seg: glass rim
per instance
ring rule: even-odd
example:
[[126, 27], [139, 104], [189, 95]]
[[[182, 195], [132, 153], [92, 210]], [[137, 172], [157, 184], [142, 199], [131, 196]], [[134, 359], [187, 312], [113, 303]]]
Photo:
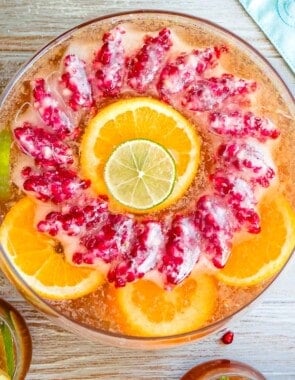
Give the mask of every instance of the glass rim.
[[215, 380], [219, 379], [223, 376], [242, 376], [249, 380], [266, 380], [265, 376], [257, 369], [246, 363], [238, 360], [234, 360], [226, 358], [219, 358], [221, 359], [216, 359], [205, 361], [195, 366], [190, 369], [182, 376], [180, 380], [190, 380], [197, 379], [196, 375], [203, 377], [199, 377], [204, 380]]
[[[24, 63], [8, 83], [0, 96], [0, 109], [14, 86], [31, 66], [49, 50], [57, 44], [64, 41], [74, 32], [95, 23], [125, 16], [152, 14], [172, 17], [176, 16], [184, 19], [188, 19], [192, 22], [196, 22], [212, 28], [217, 32], [221, 32], [226, 36], [232, 38], [239, 48], [243, 45], [261, 61], [279, 81], [281, 88], [285, 93], [293, 102], [293, 110], [295, 115], [294, 98], [289, 88], [280, 75], [267, 59], [255, 48], [245, 40], [229, 30], [209, 20], [196, 16], [184, 13], [168, 10], [146, 9], [141, 9], [107, 14], [94, 18], [79, 24], [67, 30], [51, 40], [37, 51], [31, 58]], [[179, 340], [181, 344], [198, 339], [197, 335], [204, 337], [212, 333], [217, 331], [219, 327], [223, 326], [232, 319], [244, 311], [267, 291], [279, 276], [293, 256], [295, 246], [290, 256], [282, 268], [269, 280], [267, 285], [252, 299], [237, 310], [223, 318], [206, 325], [198, 329], [184, 333], [164, 336], [147, 337], [135, 336], [113, 332], [97, 328], [75, 320], [59, 311], [50, 304], [50, 301], [43, 298], [28, 285], [15, 268], [1, 244], [0, 249], [4, 258], [4, 263], [9, 267], [1, 270], [7, 278], [6, 270], [10, 271], [17, 280], [23, 289], [28, 289], [39, 303], [44, 305], [52, 311], [52, 315], [59, 318], [61, 320], [65, 320], [78, 327], [96, 334], [98, 342], [100, 337], [107, 337], [114, 340], [113, 345], [117, 339], [137, 343], [151, 342], [149, 343], [166, 342], [169, 346], [169, 341]], [[27, 298], [18, 287], [13, 279], [14, 285], [27, 300]], [[28, 301], [32, 304], [40, 311], [40, 307], [36, 306], [33, 301]], [[283, 96], [281, 89], [279, 94]], [[290, 106], [288, 110], [292, 113]], [[261, 64], [257, 65], [262, 69]], [[62, 324], [65, 329], [66, 327]]]

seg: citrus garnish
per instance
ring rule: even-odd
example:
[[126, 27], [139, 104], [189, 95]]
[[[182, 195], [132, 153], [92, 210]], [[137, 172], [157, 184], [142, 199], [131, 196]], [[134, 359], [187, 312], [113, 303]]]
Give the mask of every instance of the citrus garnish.
[[63, 255], [57, 252], [55, 248], [57, 244], [56, 240], [42, 233], [38, 232], [34, 226], [34, 221], [36, 204], [30, 197], [25, 197], [13, 206], [6, 216], [0, 228], [0, 241], [12, 264], [29, 286], [39, 294], [50, 299], [72, 299], [77, 298], [89, 293], [98, 287], [103, 281], [103, 276], [96, 270], [76, 267], [66, 261]]
[[10, 151], [12, 140], [10, 132], [6, 130], [2, 130], [0, 133], [0, 199], [4, 199], [8, 198], [10, 190]]
[[9, 304], [3, 300], [0, 300], [0, 367], [11, 379], [16, 377], [19, 379], [23, 379], [29, 368], [31, 360], [32, 350], [32, 343], [30, 333], [26, 324], [22, 316]]
[[273, 195], [267, 195], [262, 201], [260, 206], [261, 226], [261, 231], [259, 234], [250, 236], [245, 240], [240, 241], [233, 245], [232, 253], [226, 265], [222, 270], [218, 271], [217, 278], [227, 284], [235, 286], [248, 286], [257, 284], [270, 278], [280, 270], [289, 258], [295, 245], [295, 215], [290, 203], [281, 195], [275, 194]]
[[8, 320], [10, 320], [9, 314], [7, 313], [6, 320], [7, 318], [7, 322], [1, 321], [1, 317], [0, 320], [0, 363], [1, 367], [0, 368], [5, 369], [5, 370], [10, 377], [12, 377], [15, 369], [15, 359], [14, 344], [13, 337], [11, 329], [8, 325]]
[[[7, 371], [7, 365], [6, 350], [4, 340], [1, 331], [0, 338], [0, 378], [1, 380], [1, 375], [4, 376], [4, 370]], [[0, 328], [2, 322], [0, 320]], [[2, 368], [3, 372], [2, 374], [1, 370]], [[9, 378], [8, 375], [7, 373], [7, 378]]]
[[166, 336], [183, 333], [194, 330], [202, 326], [210, 318], [214, 311], [217, 297], [217, 290], [214, 279], [208, 275], [202, 274], [192, 275], [169, 291], [166, 290], [152, 281], [143, 279], [128, 284], [123, 288], [116, 289], [114, 292], [119, 309], [122, 314], [123, 328], [125, 332], [132, 335], [145, 336]]
[[105, 166], [104, 178], [108, 188], [113, 197], [121, 203], [131, 208], [142, 210], [151, 208], [164, 201], [170, 194], [173, 189], [175, 178], [175, 163], [170, 153], [163, 147], [151, 141], [142, 139], [136, 139], [127, 141], [118, 146], [109, 158]]
[[175, 162], [176, 176], [175, 184], [172, 193], [161, 203], [148, 211], [154, 211], [166, 207], [181, 197], [192, 181], [196, 173], [200, 159], [200, 138], [196, 133], [195, 128], [181, 114], [165, 103], [148, 97], [140, 97], [120, 100], [100, 110], [86, 128], [81, 145], [81, 168], [83, 175], [91, 180], [95, 191], [99, 194], [106, 194], [110, 195], [104, 179], [104, 170], [106, 163], [114, 150], [123, 143], [130, 140], [141, 139], [149, 140], [160, 145], [170, 152]]

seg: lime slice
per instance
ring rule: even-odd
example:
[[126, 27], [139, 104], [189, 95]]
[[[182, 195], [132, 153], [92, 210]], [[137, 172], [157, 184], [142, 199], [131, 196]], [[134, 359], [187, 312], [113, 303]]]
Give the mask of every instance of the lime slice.
[[11, 136], [10, 132], [6, 130], [2, 130], [0, 133], [0, 199], [6, 199], [9, 197], [10, 187], [10, 156], [11, 140]]
[[160, 145], [152, 141], [144, 139], [135, 139], [124, 142], [113, 151], [105, 165], [104, 174], [105, 182], [111, 195], [120, 203], [133, 209], [143, 210], [151, 208], [163, 202], [171, 193], [175, 183], [176, 171], [174, 159], [167, 149]]

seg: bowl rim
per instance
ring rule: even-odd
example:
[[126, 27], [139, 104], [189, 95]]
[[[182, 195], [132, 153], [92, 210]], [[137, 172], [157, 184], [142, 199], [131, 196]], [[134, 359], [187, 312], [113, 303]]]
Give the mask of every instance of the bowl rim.
[[[163, 342], [169, 345], [169, 341], [174, 345], [179, 344], [172, 341], [179, 340], [181, 344], [204, 337], [213, 332], [217, 331], [219, 327], [223, 326], [232, 319], [243, 312], [267, 291], [275, 281], [291, 259], [294, 253], [294, 249], [282, 269], [271, 278], [265, 288], [261, 291], [249, 302], [245, 304], [233, 313], [221, 319], [206, 325], [198, 329], [184, 333], [164, 336], [146, 337], [117, 333], [97, 328], [75, 320], [68, 316], [60, 312], [51, 305], [49, 300], [44, 299], [29, 286], [14, 267], [0, 243], [0, 249], [5, 262], [8, 266], [9, 270], [21, 285], [21, 287], [32, 294], [34, 298], [38, 301], [38, 306], [31, 300], [28, 301], [41, 311], [39, 303], [44, 305], [46, 309], [50, 309], [54, 317], [58, 317], [59, 320], [68, 322], [72, 325], [69, 329], [73, 331], [73, 326], [77, 326], [85, 331], [93, 333], [97, 335], [97, 341], [102, 341], [103, 337], [112, 339], [115, 346], [115, 339], [124, 340], [128, 346], [128, 342], [141, 343], [159, 343]], [[256, 55], [267, 68], [279, 81], [281, 87], [287, 96], [292, 100], [294, 105], [294, 98], [290, 89], [277, 71], [271, 64], [259, 51], [246, 41], [231, 31], [221, 26], [214, 22], [197, 16], [175, 11], [152, 9], [137, 9], [106, 14], [83, 22], [69, 29], [55, 37], [42, 47], [28, 60], [24, 63], [10, 80], [0, 96], [0, 109], [5, 102], [11, 90], [29, 68], [49, 50], [57, 44], [64, 41], [74, 32], [95, 23], [121, 17], [135, 15], [153, 14], [171, 17], [176, 16], [194, 22], [199, 23], [206, 27], [212, 27], [216, 32], [220, 31], [229, 37], [233, 39], [234, 43], [245, 45], [248, 50]], [[12, 281], [21, 294], [28, 300], [28, 299], [18, 287], [13, 279]], [[63, 321], [62, 326], [67, 329]], [[7, 271], [3, 271], [5, 275]], [[50, 317], [46, 312], [46, 316]]]

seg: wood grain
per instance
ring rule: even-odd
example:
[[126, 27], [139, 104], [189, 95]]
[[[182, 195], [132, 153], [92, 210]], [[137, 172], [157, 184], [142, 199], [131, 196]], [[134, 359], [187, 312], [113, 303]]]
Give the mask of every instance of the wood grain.
[[[89, 342], [57, 327], [27, 303], [0, 273], [0, 296], [13, 304], [22, 314], [28, 323], [32, 335], [34, 348], [32, 364], [27, 380], [55, 380], [104, 379], [108, 380], [177, 379], [189, 368], [203, 361], [215, 358], [225, 357], [245, 361], [262, 371], [268, 379], [295, 380], [295, 256], [275, 284], [263, 298], [263, 301], [231, 326], [236, 333], [235, 341], [231, 346], [220, 345], [218, 335], [208, 337], [202, 341], [169, 350], [153, 351], [130, 350], [115, 348]], [[0, 94], [18, 68], [38, 49], [57, 35], [81, 22], [104, 14], [126, 10], [151, 8], [179, 11], [206, 18], [231, 30], [254, 45], [273, 65], [289, 85], [290, 89], [295, 93], [295, 78], [277, 52], [236, 0], [197, 0], [189, 0], [182, 2], [171, 0], [169, 4], [163, 0], [146, 2], [141, 0], [101, 0], [93, 1], [45, 0], [0, 0]]]

